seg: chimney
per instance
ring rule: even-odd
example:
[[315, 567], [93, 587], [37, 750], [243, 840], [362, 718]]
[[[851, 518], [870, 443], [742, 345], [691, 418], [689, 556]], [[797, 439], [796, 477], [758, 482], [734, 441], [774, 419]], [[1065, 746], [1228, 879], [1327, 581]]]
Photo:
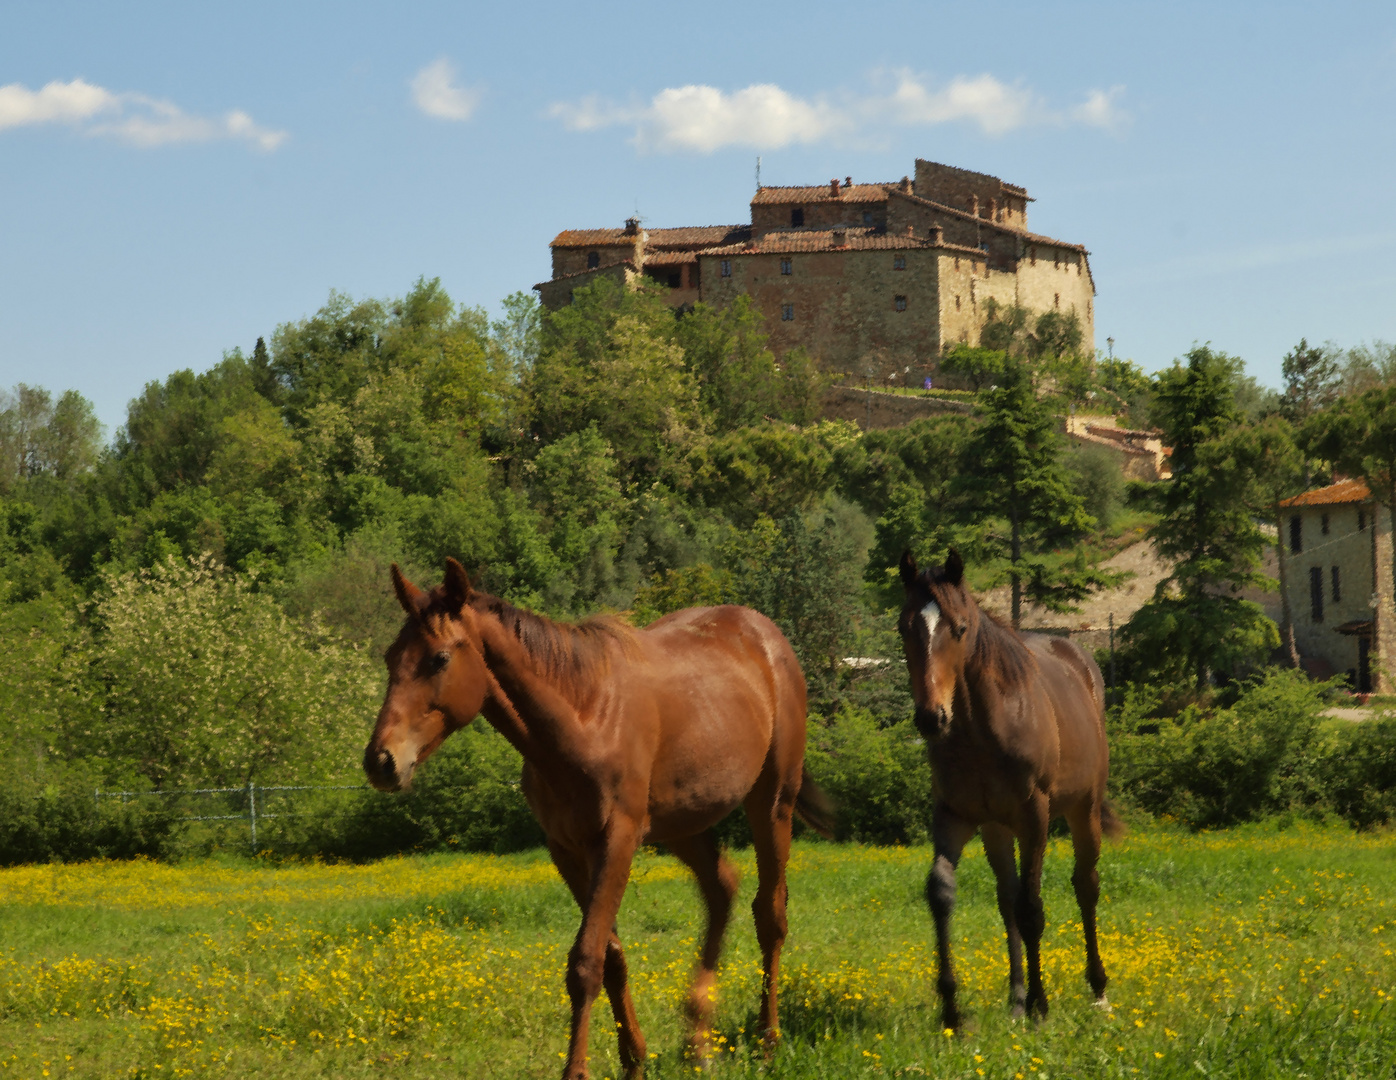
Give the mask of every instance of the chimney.
[[847, 247], [847, 234], [845, 229], [836, 229], [832, 231], [832, 247], [837, 248], [842, 248]]
[[914, 225], [908, 223], [905, 227], [905, 235], [908, 237], [913, 237], [915, 233]]
[[851, 176], [845, 178], [844, 185], [846, 188], [850, 188], [853, 186]]
[[944, 230], [942, 226], [938, 224], [932, 224], [928, 230], [928, 236], [931, 243], [936, 246], [940, 246], [943, 242], [943, 236]]
[[837, 199], [840, 195], [840, 186], [837, 177], [830, 180], [830, 196]]
[[640, 221], [636, 216], [626, 219], [624, 231], [626, 235], [632, 236], [638, 234]]
[[912, 183], [909, 177], [903, 176], [900, 181], [899, 188], [902, 193], [908, 194], [912, 194]]

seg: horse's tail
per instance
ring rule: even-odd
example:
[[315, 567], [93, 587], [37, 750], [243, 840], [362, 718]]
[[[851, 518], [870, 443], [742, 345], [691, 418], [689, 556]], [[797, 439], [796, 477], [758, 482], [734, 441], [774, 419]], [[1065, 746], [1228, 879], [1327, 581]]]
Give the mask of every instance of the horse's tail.
[[1100, 817], [1102, 833], [1111, 840], [1118, 840], [1128, 832], [1128, 827], [1118, 815], [1109, 800], [1104, 800], [1101, 805]]
[[836, 808], [833, 801], [812, 778], [806, 765], [802, 770], [801, 788], [797, 797], [795, 809], [798, 816], [810, 827], [827, 839], [834, 839]]

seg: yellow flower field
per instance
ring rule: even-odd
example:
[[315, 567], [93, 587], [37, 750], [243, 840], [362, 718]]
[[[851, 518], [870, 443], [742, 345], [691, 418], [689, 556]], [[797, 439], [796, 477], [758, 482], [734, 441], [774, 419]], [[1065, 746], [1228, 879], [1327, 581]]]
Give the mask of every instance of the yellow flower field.
[[[1069, 846], [1057, 841], [1049, 860], [1044, 970], [1054, 1012], [1041, 1027], [1008, 1022], [1004, 1008], [1006, 961], [983, 852], [972, 844], [961, 865], [956, 925], [960, 982], [977, 1029], [951, 1040], [936, 1024], [934, 941], [920, 892], [929, 850], [798, 844], [791, 865], [791, 931], [781, 980], [786, 1044], [769, 1067], [753, 1055], [746, 1029], [753, 1021], [760, 967], [744, 905], [736, 909], [718, 999], [722, 1045], [733, 1067], [796, 1076], [874, 1072], [963, 1076], [1148, 1075], [1227, 1075], [1225, 1044], [1254, 1037], [1279, 1054], [1287, 1027], [1304, 1033], [1316, 1024], [1351, 1057], [1396, 1060], [1360, 1032], [1390, 1031], [1396, 980], [1392, 840], [1335, 829], [1300, 828], [1197, 835], [1145, 831], [1106, 851], [1100, 936], [1114, 1009], [1107, 1015], [1089, 1007], [1078, 918], [1069, 890]], [[0, 1077], [360, 1074], [551, 1075], [565, 1040], [564, 960], [576, 923], [576, 911], [545, 858], [527, 855], [402, 857], [364, 866], [133, 862], [21, 867], [0, 871], [0, 911], [7, 943], [0, 955]], [[677, 861], [648, 852], [638, 860], [621, 920], [637, 1003], [659, 1076], [682, 1070], [680, 1007], [701, 927], [698, 901]], [[614, 1075], [615, 1051], [604, 1005], [593, 1020], [596, 1075]], [[749, 852], [736, 852], [748, 895], [755, 876]]]

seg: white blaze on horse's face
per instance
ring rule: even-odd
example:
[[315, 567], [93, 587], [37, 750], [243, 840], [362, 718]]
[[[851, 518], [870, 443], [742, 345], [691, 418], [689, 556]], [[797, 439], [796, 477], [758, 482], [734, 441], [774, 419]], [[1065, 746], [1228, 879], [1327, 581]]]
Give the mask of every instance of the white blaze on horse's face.
[[933, 599], [923, 606], [920, 613], [926, 632], [925, 679], [925, 701], [923, 707], [942, 716], [942, 723], [947, 726], [953, 714], [954, 678], [943, 655], [938, 659], [935, 653], [935, 635], [942, 618], [941, 608]]
[[937, 625], [940, 620], [940, 609], [936, 601], [929, 601], [921, 610], [921, 617], [925, 625], [927, 633], [927, 661], [930, 661], [930, 648]]

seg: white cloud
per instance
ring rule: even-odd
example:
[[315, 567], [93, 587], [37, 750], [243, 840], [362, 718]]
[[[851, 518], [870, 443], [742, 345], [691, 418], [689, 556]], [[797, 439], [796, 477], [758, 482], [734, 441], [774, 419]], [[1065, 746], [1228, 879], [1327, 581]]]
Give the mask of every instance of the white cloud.
[[555, 103], [548, 113], [573, 131], [591, 131], [613, 126], [634, 126], [633, 142], [642, 150], [711, 152], [730, 145], [772, 150], [791, 144], [847, 138], [891, 126], [932, 126], [955, 122], [975, 123], [986, 135], [997, 136], [1022, 127], [1077, 124], [1119, 131], [1129, 119], [1118, 103], [1124, 88], [1092, 92], [1083, 104], [1064, 112], [1052, 109], [1038, 94], [1020, 83], [1007, 84], [988, 74], [955, 77], [940, 87], [908, 72], [901, 72], [890, 95], [873, 93], [840, 98], [800, 98], [773, 84], [757, 84], [730, 93], [702, 84], [660, 90], [648, 103], [622, 106], [593, 95], [574, 103]]
[[418, 108], [427, 115], [447, 120], [462, 121], [469, 120], [479, 103], [480, 95], [478, 90], [460, 88], [454, 84], [455, 70], [447, 60], [442, 58], [422, 68], [411, 81], [413, 99]]
[[868, 102], [869, 112], [888, 110], [901, 124], [909, 126], [931, 126], [957, 121], [969, 121], [977, 124], [987, 135], [999, 135], [1034, 122], [1041, 122], [1050, 118], [1050, 112], [1035, 94], [1020, 85], [1008, 85], [987, 74], [972, 77], [958, 76], [942, 89], [932, 90], [908, 72], [899, 77], [897, 88], [885, 102], [874, 99]]
[[18, 83], [0, 86], [0, 129], [46, 123], [76, 123], [90, 118], [99, 113], [119, 108], [119, 99], [109, 91], [78, 78], [69, 83], [51, 82], [35, 92]]
[[53, 81], [35, 92], [18, 83], [0, 86], [0, 130], [11, 127], [64, 122], [91, 136], [107, 136], [143, 148], [183, 142], [201, 142], [225, 139], [244, 140], [267, 152], [273, 150], [288, 138], [286, 132], [263, 128], [242, 110], [231, 110], [218, 119], [187, 114], [175, 104], [132, 92], [115, 93], [77, 78], [67, 83]]
[[1124, 94], [1124, 87], [1116, 85], [1107, 91], [1093, 90], [1084, 102], [1071, 110], [1071, 118], [1081, 124], [1098, 127], [1112, 132], [1121, 130], [1126, 127], [1131, 119], [1127, 113], [1117, 105], [1117, 100]]

